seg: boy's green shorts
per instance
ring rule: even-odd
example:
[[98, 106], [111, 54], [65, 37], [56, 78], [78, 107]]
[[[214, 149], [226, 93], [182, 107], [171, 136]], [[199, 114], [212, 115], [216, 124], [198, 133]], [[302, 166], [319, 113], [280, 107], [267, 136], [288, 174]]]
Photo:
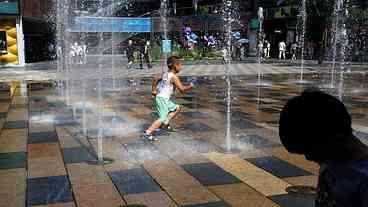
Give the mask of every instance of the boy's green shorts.
[[170, 100], [162, 97], [156, 97], [155, 100], [155, 106], [156, 110], [159, 115], [159, 117], [160, 121], [166, 124], [168, 124], [168, 114], [171, 112], [175, 112], [178, 107], [179, 106]]

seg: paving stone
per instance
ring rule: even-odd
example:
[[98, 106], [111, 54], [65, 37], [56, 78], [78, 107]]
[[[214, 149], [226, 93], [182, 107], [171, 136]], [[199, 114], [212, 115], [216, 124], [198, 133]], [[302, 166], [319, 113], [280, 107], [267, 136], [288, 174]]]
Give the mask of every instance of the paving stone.
[[9, 98], [0, 98], [0, 102], [1, 104], [6, 103], [10, 103], [11, 101], [11, 99]]
[[82, 145], [87, 146], [88, 142], [86, 138], [84, 137], [74, 137], [72, 134], [74, 133], [63, 127], [57, 127], [55, 128], [58, 135], [59, 141], [62, 149], [63, 148], [70, 148], [81, 147]]
[[32, 144], [35, 143], [55, 142], [58, 142], [58, 138], [56, 132], [54, 131], [49, 131], [45, 132], [33, 132], [29, 133], [29, 136], [28, 143]]
[[239, 183], [235, 184], [225, 185], [210, 186], [209, 189], [228, 203], [233, 207], [252, 207], [256, 206], [265, 207], [280, 207], [275, 203], [273, 202], [269, 199], [253, 189], [249, 186], [243, 183]]
[[185, 103], [181, 104], [181, 105], [188, 108], [193, 109], [203, 108], [203, 105], [199, 103]]
[[313, 162], [306, 160], [304, 156], [302, 155], [297, 155], [288, 153], [284, 147], [275, 147], [273, 148], [264, 148], [263, 150], [270, 155], [271, 155], [296, 166], [307, 171], [312, 173], [316, 175], [319, 174], [319, 165]]
[[192, 164], [182, 165], [182, 166], [186, 172], [187, 172], [197, 179], [201, 184], [206, 186], [219, 185], [231, 184], [236, 183], [240, 183], [241, 181], [229, 173], [223, 170], [223, 169], [212, 163], [200, 163], [196, 164]]
[[[130, 109], [132, 108], [125, 105], [118, 105], [118, 107], [117, 107], [119, 111], [129, 112], [133, 111]], [[151, 105], [150, 107], [152, 107]]]
[[0, 153], [0, 169], [8, 169], [21, 168], [25, 168], [26, 164], [26, 153], [24, 152], [11, 152], [9, 153]]
[[[94, 129], [87, 129], [87, 136], [92, 139], [93, 138], [98, 138], [100, 131], [100, 129], [96, 128]], [[111, 138], [113, 135], [114, 134], [113, 129], [109, 129], [105, 128], [103, 129], [102, 130], [102, 137], [105, 138]], [[82, 131], [81, 129], [81, 133], [83, 133]]]
[[67, 176], [55, 176], [51, 177], [36, 178], [28, 179], [27, 183], [27, 205], [36, 205], [51, 204], [56, 203], [69, 202], [73, 201], [73, 197], [70, 185]]
[[285, 161], [284, 161], [272, 156], [268, 156], [266, 157], [250, 158], [246, 160], [260, 168], [261, 168], [280, 178], [292, 177], [313, 175], [313, 174], [309, 172], [291, 164]]
[[75, 202], [68, 202], [66, 203], [58, 203], [54, 204], [42, 205], [34, 205], [31, 207], [76, 207], [74, 203]]
[[103, 119], [104, 122], [109, 122], [107, 123], [111, 122], [110, 123], [112, 122], [117, 123], [123, 123], [127, 121], [124, 119], [124, 118], [116, 116], [104, 116]]
[[195, 152], [202, 153], [207, 153], [216, 151], [220, 150], [218, 149], [220, 148], [213, 144], [201, 139], [185, 139], [187, 140], [183, 140], [182, 142], [185, 146], [186, 147]]
[[200, 184], [200, 183], [172, 161], [171, 160], [162, 158], [158, 160], [152, 160], [149, 162], [144, 163], [144, 167], [148, 172], [155, 180], [169, 195], [178, 205], [188, 205], [202, 203], [214, 202], [221, 201], [217, 197], [206, 188]]
[[239, 119], [235, 119], [231, 121], [231, 126], [239, 129], [246, 129], [259, 128], [258, 126], [246, 120]]
[[203, 203], [202, 203], [190, 205], [180, 206], [183, 207], [232, 207], [231, 205], [223, 201], [221, 201], [217, 202]]
[[181, 128], [188, 130], [189, 130], [195, 133], [198, 132], [207, 132], [214, 131], [216, 130], [203, 123], [199, 122], [192, 122], [194, 123], [190, 123], [182, 125]]
[[0, 119], [6, 118], [7, 114], [6, 112], [0, 112]]
[[197, 111], [193, 111], [195, 112], [182, 112], [181, 114], [187, 117], [192, 118], [209, 118], [209, 115], [205, 113]]
[[140, 140], [129, 143], [125, 145], [128, 152], [128, 156], [132, 157], [133, 158], [139, 162], [142, 162], [153, 159], [157, 159], [161, 157], [160, 156], [158, 150], [154, 147], [150, 141], [148, 141], [140, 139]]
[[67, 106], [64, 102], [60, 101], [58, 102], [48, 102], [48, 106], [51, 107], [59, 108], [63, 108]]
[[157, 192], [161, 191], [160, 187], [159, 186], [150, 176], [143, 168], [135, 168], [137, 169], [132, 169], [121, 171], [108, 172], [112, 180], [117, 187], [121, 195], [134, 194], [152, 192]]
[[300, 186], [306, 186], [317, 187], [318, 179], [318, 175], [313, 175], [309, 176], [306, 176], [290, 177], [282, 179], [289, 183], [293, 185]]
[[88, 185], [84, 185], [73, 188], [73, 190], [78, 207], [115, 207], [124, 206], [124, 202], [112, 183], [107, 183], [109, 184]]
[[0, 103], [0, 112], [5, 113], [7, 113], [9, 109], [10, 105], [7, 103]]
[[270, 113], [274, 113], [279, 114], [281, 111], [277, 109], [266, 107], [268, 108], [261, 108], [260, 110], [264, 112]]
[[41, 122], [32, 121], [32, 119], [29, 123], [29, 133], [42, 132], [46, 132], [55, 131], [55, 128], [52, 122], [45, 122], [39, 121]]
[[58, 143], [38, 143], [34, 144], [29, 144], [28, 147], [28, 159], [34, 159], [50, 157], [57, 157], [61, 158], [61, 155]]
[[15, 103], [11, 104], [11, 109], [19, 110], [23, 109], [23, 110], [27, 108], [28, 108], [28, 104], [13, 104]]
[[144, 205], [148, 207], [177, 207], [177, 206], [169, 197], [165, 192], [161, 191], [159, 192], [154, 192], [135, 194], [131, 194], [124, 196], [124, 198], [127, 202], [128, 205], [133, 205], [135, 204]]
[[7, 121], [4, 126], [4, 129], [18, 129], [27, 128], [28, 126], [28, 122], [23, 120], [19, 121], [21, 120], [17, 121]]
[[291, 185], [282, 180], [244, 160], [243, 160], [236, 155], [216, 153], [212, 152], [204, 155], [218, 166], [219, 166], [236, 177], [240, 180], [253, 188], [264, 195], [269, 196], [273, 195], [286, 194], [285, 189]]
[[26, 198], [26, 179], [27, 173], [25, 168], [16, 168], [18, 169], [14, 169], [4, 170], [5, 169], [0, 170], [0, 181], [1, 185], [0, 192], [0, 206], [9, 207], [24, 207]]
[[97, 165], [93, 165], [86, 163], [76, 163], [74, 164], [67, 164], [67, 168], [70, 181], [73, 186], [92, 185], [102, 184], [106, 183], [110, 183], [110, 180], [107, 173], [105, 171], [103, 167], [104, 166]]
[[269, 197], [276, 203], [282, 207], [314, 207], [314, 199], [310, 198], [297, 197], [290, 194], [286, 194], [282, 195], [278, 195]]
[[74, 126], [80, 124], [72, 117], [56, 117], [54, 120], [54, 124], [57, 126]]
[[27, 130], [25, 129], [5, 129], [1, 131], [0, 138], [0, 153], [14, 152], [18, 152], [27, 151]]
[[255, 148], [260, 148], [271, 147], [280, 146], [280, 144], [271, 142], [267, 139], [255, 134], [246, 134], [248, 135], [243, 135], [240, 137], [239, 138], [240, 143], [244, 144], [249, 145]]
[[24, 108], [12, 108], [8, 111], [7, 120], [8, 121], [17, 121], [28, 120], [28, 110]]
[[27, 164], [28, 170], [28, 177], [30, 178], [45, 177], [55, 176], [66, 175], [66, 171], [62, 159], [59, 157], [45, 157], [41, 158], [33, 159], [28, 159], [28, 166]]
[[95, 156], [94, 156], [86, 149], [82, 147], [75, 147], [71, 148], [65, 148], [61, 151], [63, 151], [64, 162], [67, 164], [78, 163], [86, 162], [90, 162], [96, 160]]
[[240, 120], [244, 120], [249, 119], [251, 115], [248, 113], [247, 113], [240, 111], [233, 111], [231, 115], [232, 118]]
[[191, 96], [185, 96], [180, 98], [183, 99], [189, 102], [191, 102], [195, 104], [195, 102], [196, 102], [200, 101], [197, 99], [199, 98], [193, 95], [189, 95]]

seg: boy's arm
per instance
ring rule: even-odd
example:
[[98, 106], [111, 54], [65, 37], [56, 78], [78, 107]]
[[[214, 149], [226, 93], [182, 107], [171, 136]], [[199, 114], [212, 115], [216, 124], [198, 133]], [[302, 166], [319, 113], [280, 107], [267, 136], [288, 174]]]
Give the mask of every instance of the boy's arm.
[[152, 84], [152, 95], [155, 96], [157, 95], [157, 85], [159, 81], [161, 78], [161, 74], [156, 74], [153, 79]]
[[191, 85], [183, 85], [180, 80], [175, 74], [172, 79], [172, 81], [176, 88], [182, 93], [183, 93], [190, 90], [190, 88], [191, 90], [193, 86]]

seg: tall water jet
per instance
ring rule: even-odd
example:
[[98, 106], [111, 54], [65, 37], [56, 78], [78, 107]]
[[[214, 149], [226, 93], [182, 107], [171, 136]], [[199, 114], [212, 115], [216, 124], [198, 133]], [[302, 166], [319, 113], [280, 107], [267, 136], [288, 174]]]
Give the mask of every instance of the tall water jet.
[[[259, 25], [258, 38], [257, 43], [258, 41], [258, 51], [257, 56], [258, 60], [258, 64], [261, 64], [262, 59], [262, 55], [263, 47], [261, 49], [260, 45], [262, 43], [263, 45], [264, 37], [263, 27], [264, 15], [264, 11], [262, 7], [259, 7], [258, 10], [258, 17]], [[260, 72], [258, 72], [258, 80], [260, 81], [260, 76], [261, 76]], [[260, 82], [258, 83], [260, 84]]]
[[64, 71], [66, 67], [65, 58], [66, 57], [64, 40], [65, 28], [65, 18], [67, 9], [64, 7], [68, 6], [61, 0], [56, 2], [56, 38], [57, 44], [56, 48], [57, 52], [57, 64], [58, 86], [58, 90], [59, 94], [61, 97], [65, 97], [65, 80]]
[[[164, 44], [164, 42], [168, 40], [168, 25], [167, 21], [168, 13], [168, 0], [161, 0], [160, 9], [160, 24], [163, 36], [162, 39], [163, 39], [162, 44]], [[163, 53], [162, 70], [163, 73], [164, 71], [166, 66], [165, 63], [168, 56], [168, 55], [166, 52], [162, 51]]]
[[[104, 106], [103, 101], [103, 96], [102, 92], [103, 88], [102, 82], [104, 77], [103, 70], [103, 64], [102, 66], [103, 60], [103, 53], [104, 49], [103, 44], [104, 39], [103, 32], [100, 32], [98, 36], [99, 36], [99, 41], [98, 45], [100, 53], [100, 58], [101, 56], [100, 62], [98, 65], [98, 70], [97, 91], [97, 95], [98, 105], [97, 103], [98, 110], [97, 114], [98, 118], [98, 124], [97, 145], [97, 156], [98, 160], [97, 160], [99, 164], [103, 164], [104, 160], [103, 155], [103, 141], [104, 131], [103, 114], [104, 110], [103, 109]], [[102, 10], [103, 8], [103, 4], [104, 0], [99, 0], [99, 3], [98, 8]]]
[[193, 0], [192, 4], [193, 2], [193, 6], [196, 13], [197, 12], [198, 6], [198, 0]]
[[[237, 12], [235, 9], [234, 1], [228, 0], [224, 0], [223, 5], [223, 9], [222, 14], [223, 20], [224, 46], [224, 50], [226, 50], [225, 54], [231, 54], [232, 42], [232, 25], [237, 23]], [[232, 99], [231, 86], [231, 81], [230, 77], [229, 68], [230, 61], [225, 61], [224, 66], [227, 74], [225, 78], [227, 87], [226, 100], [226, 135], [226, 140], [225, 153], [232, 153], [237, 151], [233, 148], [231, 130], [231, 103]]]
[[83, 80], [82, 83], [82, 120], [83, 134], [86, 138], [87, 134], [87, 124], [86, 109], [87, 107], [86, 102], [87, 102], [86, 98], [86, 94], [87, 84], [86, 80]]
[[296, 84], [307, 85], [312, 83], [312, 81], [310, 81], [304, 80], [305, 61], [304, 57], [305, 45], [306, 23], [307, 18], [306, 5], [306, 0], [302, 0], [299, 8], [299, 12], [297, 22], [297, 26], [298, 30], [297, 32], [298, 34], [297, 39], [299, 46], [301, 49], [301, 59], [300, 70], [299, 79], [291, 82]]
[[300, 38], [301, 56], [301, 60], [300, 77], [300, 83], [304, 82], [303, 81], [304, 65], [304, 52], [305, 42], [306, 24], [306, 20], [307, 16], [306, 9], [306, 0], [302, 0], [302, 3], [300, 11], [301, 15], [301, 31]]
[[[262, 76], [261, 71], [261, 63], [263, 46], [258, 45], [258, 69], [257, 74], [258, 72], [258, 77], [257, 86], [258, 84], [257, 91], [257, 111], [260, 104], [261, 88], [262, 87], [261, 76]], [[264, 12], [262, 7], [259, 7], [258, 11], [259, 29], [258, 40], [258, 44], [264, 45], [263, 30]]]
[[333, 29], [332, 33], [333, 35], [332, 39], [333, 43], [332, 50], [332, 60], [331, 77], [331, 81], [330, 88], [332, 88], [334, 87], [335, 77], [335, 69], [337, 53], [337, 42], [338, 36], [337, 36], [339, 28], [338, 29], [339, 21], [339, 13], [341, 9], [341, 0], [337, 0], [335, 1], [334, 10], [334, 15], [333, 13], [334, 18], [333, 25]]
[[348, 26], [349, 10], [348, 11], [349, 0], [335, 0], [334, 10], [333, 35], [332, 55], [331, 82], [330, 87], [334, 89], [335, 82], [336, 64], [339, 63], [340, 73], [339, 84], [337, 88], [338, 92], [338, 96], [341, 100], [343, 96], [344, 84], [344, 75], [346, 68], [348, 64], [348, 59], [350, 46], [349, 41]]
[[[224, 45], [226, 52], [225, 54], [231, 54], [231, 42], [232, 38], [231, 34], [232, 30], [232, 1], [226, 0], [224, 0], [223, 16], [224, 24]], [[231, 83], [230, 76], [228, 75], [226, 76], [226, 80], [228, 91], [227, 89], [226, 104], [226, 150], [227, 152], [231, 152], [232, 147], [231, 140], [231, 89]], [[228, 64], [230, 63], [226, 60], [224, 64], [225, 70], [229, 70]]]
[[102, 80], [100, 77], [98, 80], [97, 92], [98, 94], [98, 126], [97, 145], [97, 155], [98, 161], [99, 163], [103, 163], [104, 159], [103, 158], [103, 148], [102, 144], [104, 130], [103, 121], [103, 106], [102, 87]]
[[[115, 90], [116, 90], [116, 81], [115, 70], [114, 53], [114, 47], [115, 45], [114, 38], [115, 40], [114, 35], [113, 29], [114, 25], [112, 20], [111, 23], [111, 69], [112, 85], [112, 89]], [[112, 17], [114, 17], [114, 9], [112, 8], [115, 8], [115, 0], [111, 0], [111, 8], [110, 12]]]

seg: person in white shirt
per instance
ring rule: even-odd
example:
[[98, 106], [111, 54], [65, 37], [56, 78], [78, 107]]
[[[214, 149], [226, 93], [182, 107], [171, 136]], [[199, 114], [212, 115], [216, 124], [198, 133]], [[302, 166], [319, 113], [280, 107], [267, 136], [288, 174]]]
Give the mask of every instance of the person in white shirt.
[[286, 57], [285, 53], [286, 51], [286, 43], [284, 41], [280, 41], [282, 42], [279, 42], [279, 59], [283, 58], [285, 61]]
[[295, 41], [291, 46], [291, 52], [292, 56], [291, 60], [292, 62], [296, 60], [297, 59], [296, 56], [297, 48], [297, 44]]
[[263, 59], [263, 51], [264, 53], [263, 49], [264, 45], [262, 40], [261, 39], [258, 43], [258, 54], [261, 59]]
[[270, 58], [270, 55], [271, 45], [269, 41], [266, 41], [267, 53], [266, 57], [269, 58]]

